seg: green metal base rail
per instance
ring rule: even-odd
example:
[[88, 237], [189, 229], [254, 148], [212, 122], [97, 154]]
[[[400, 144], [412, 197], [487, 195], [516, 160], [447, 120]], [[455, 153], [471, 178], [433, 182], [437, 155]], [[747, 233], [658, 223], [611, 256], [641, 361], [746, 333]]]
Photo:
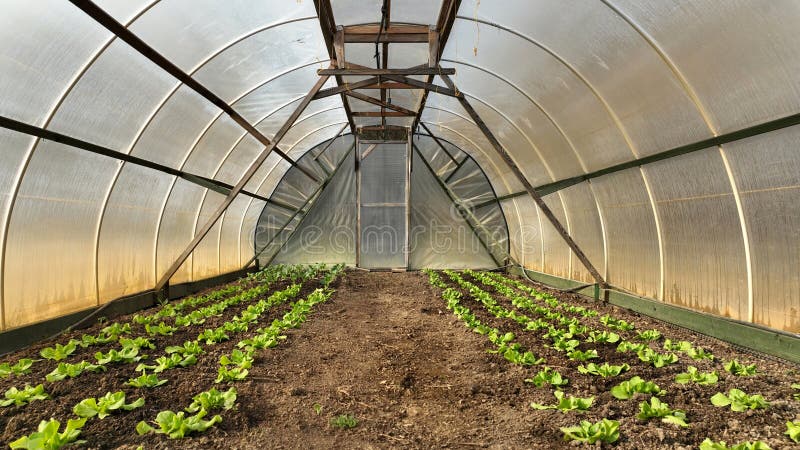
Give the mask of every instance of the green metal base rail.
[[[610, 303], [653, 318], [685, 328], [743, 347], [792, 362], [800, 364], [800, 336], [778, 330], [708, 314], [634, 295], [611, 288], [602, 290], [602, 296]], [[575, 293], [598, 299], [601, 291], [596, 286], [531, 270], [525, 268], [525, 272], [531, 280], [559, 289], [565, 290], [578, 288]], [[516, 267], [508, 271], [513, 274], [521, 275], [523, 269]]]

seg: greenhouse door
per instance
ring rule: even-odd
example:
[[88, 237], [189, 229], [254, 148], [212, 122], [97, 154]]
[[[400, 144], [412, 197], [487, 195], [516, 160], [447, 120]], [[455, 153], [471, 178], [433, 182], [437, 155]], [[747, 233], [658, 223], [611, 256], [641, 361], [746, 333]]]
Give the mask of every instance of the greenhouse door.
[[408, 265], [408, 239], [410, 190], [409, 186], [410, 172], [410, 141], [407, 137], [405, 141], [383, 141], [359, 140], [355, 157], [358, 215], [358, 231], [356, 252], [357, 266], [372, 269], [405, 269]]

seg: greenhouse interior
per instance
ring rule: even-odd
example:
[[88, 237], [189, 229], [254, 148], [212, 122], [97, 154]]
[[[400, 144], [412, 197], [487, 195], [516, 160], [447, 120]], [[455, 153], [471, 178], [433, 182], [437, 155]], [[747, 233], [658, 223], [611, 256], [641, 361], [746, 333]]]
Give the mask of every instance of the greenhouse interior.
[[10, 449], [290, 448], [547, 449], [582, 447], [632, 449], [727, 450], [800, 448], [800, 1], [784, 0], [0, 0], [0, 443]]

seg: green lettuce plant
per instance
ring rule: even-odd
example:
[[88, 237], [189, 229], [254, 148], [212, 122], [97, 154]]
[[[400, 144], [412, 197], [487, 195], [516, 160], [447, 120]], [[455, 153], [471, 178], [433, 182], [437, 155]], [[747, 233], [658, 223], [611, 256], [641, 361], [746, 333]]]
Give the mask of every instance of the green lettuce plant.
[[660, 395], [664, 392], [655, 383], [644, 380], [638, 376], [634, 376], [629, 380], [621, 382], [620, 384], [611, 388], [611, 393], [616, 399], [626, 400], [632, 398], [637, 393]]
[[57, 450], [70, 444], [79, 444], [85, 442], [77, 440], [85, 423], [86, 419], [72, 419], [68, 420], [63, 432], [59, 432], [61, 424], [58, 420], [51, 419], [46, 421], [41, 421], [37, 428], [37, 431], [29, 435], [20, 438], [10, 444], [10, 449], [51, 450]]
[[106, 370], [105, 366], [92, 364], [86, 361], [82, 361], [75, 364], [61, 363], [52, 371], [46, 375], [46, 380], [49, 382], [59, 381], [68, 378], [73, 378], [78, 376], [85, 371], [89, 371], [93, 372]]
[[54, 347], [47, 347], [41, 350], [40, 354], [43, 358], [51, 360], [58, 361], [65, 359], [76, 351], [79, 343], [77, 340], [71, 339], [67, 344], [63, 345], [56, 343]]
[[619, 342], [621, 338], [619, 334], [613, 332], [607, 331], [590, 331], [586, 342], [606, 343], [611, 344]]
[[620, 373], [628, 371], [630, 368], [629, 364], [624, 363], [620, 365], [610, 365], [606, 362], [600, 365], [593, 363], [588, 363], [586, 366], [582, 365], [578, 366], [578, 371], [583, 374], [589, 374], [604, 377], [618, 376]]
[[661, 418], [664, 423], [671, 423], [683, 427], [688, 427], [686, 420], [686, 416], [684, 411], [671, 409], [668, 404], [663, 402], [656, 397], [651, 397], [649, 402], [645, 401], [640, 403], [640, 413], [636, 416], [640, 419], [645, 420], [652, 418]]
[[9, 406], [13, 404], [17, 406], [24, 405], [36, 400], [44, 400], [49, 398], [49, 396], [45, 391], [43, 385], [40, 384], [34, 387], [27, 385], [21, 390], [15, 387], [12, 387], [7, 390], [4, 395], [4, 399], [0, 400], [0, 406], [3, 407]]
[[200, 433], [205, 431], [209, 428], [222, 421], [221, 416], [215, 415], [209, 420], [202, 419], [208, 414], [205, 410], [200, 410], [197, 414], [188, 416], [182, 411], [177, 413], [168, 410], [159, 412], [154, 422], [158, 429], [143, 421], [139, 422], [136, 427], [137, 434], [142, 435], [153, 432], [166, 435], [172, 439], [181, 439], [191, 433]]
[[655, 341], [660, 339], [662, 335], [658, 330], [652, 329], [638, 333], [637, 338], [641, 340], [648, 341]]
[[598, 352], [594, 349], [590, 349], [585, 351], [577, 350], [572, 351], [567, 354], [568, 358], [573, 360], [580, 361], [586, 361], [590, 359], [594, 359], [599, 357]]
[[246, 378], [250, 370], [236, 366], [227, 367], [229, 366], [220, 366], [218, 369], [218, 375], [216, 379], [215, 378], [215, 383], [219, 383], [224, 382], [241, 380]]
[[600, 321], [609, 328], [621, 331], [631, 331], [635, 329], [634, 325], [624, 320], [615, 318], [607, 314], [601, 317]]
[[611, 444], [619, 439], [619, 422], [603, 418], [600, 422], [593, 423], [584, 420], [577, 426], [565, 427], [561, 427], [560, 430], [564, 435], [564, 440], [571, 441], [576, 441], [592, 444], [598, 441]]
[[187, 409], [186, 412], [195, 413], [201, 410], [210, 411], [217, 409], [222, 409], [227, 410], [231, 409], [235, 406], [235, 402], [237, 398], [236, 388], [232, 387], [226, 391], [222, 392], [214, 388], [200, 393], [193, 397], [193, 401]]
[[342, 414], [344, 415], [339, 415], [331, 419], [331, 425], [336, 428], [345, 429], [350, 429], [355, 427], [358, 425], [358, 421], [353, 415], [349, 414]]
[[722, 407], [729, 406], [732, 411], [742, 412], [742, 411], [767, 408], [770, 404], [759, 394], [749, 395], [742, 391], [734, 388], [729, 391], [727, 395], [719, 392], [711, 397], [711, 403], [717, 407]]
[[765, 443], [761, 441], [745, 442], [728, 446], [725, 441], [715, 442], [708, 438], [700, 444], [699, 450], [771, 450], [771, 448]]
[[[798, 392], [793, 394], [793, 398], [796, 400], [800, 401], [800, 392]], [[800, 391], [800, 383], [798, 384], [792, 384], [791, 387], [796, 390]]]
[[30, 369], [34, 361], [32, 359], [24, 358], [12, 365], [8, 362], [0, 364], [0, 379], [8, 378], [12, 374], [17, 376], [30, 373]]
[[705, 385], [716, 384], [718, 381], [718, 373], [715, 371], [707, 373], [700, 372], [695, 366], [688, 366], [686, 372], [677, 374], [675, 377], [675, 382], [681, 384], [686, 384], [692, 382], [701, 385]]
[[638, 358], [642, 361], [652, 364], [656, 368], [664, 367], [665, 365], [672, 364], [678, 361], [677, 355], [673, 353], [665, 354], [659, 353], [649, 348], [644, 348], [637, 353]]
[[153, 335], [160, 335], [165, 336], [174, 334], [174, 333], [178, 328], [173, 326], [169, 326], [162, 321], [157, 325], [145, 324], [145, 329], [148, 334]]
[[524, 379], [525, 382], [534, 384], [537, 387], [542, 387], [547, 384], [558, 387], [567, 385], [569, 381], [568, 378], [564, 377], [557, 371], [553, 370], [546, 366], [544, 369], [540, 371], [532, 378]]
[[204, 353], [202, 346], [196, 341], [187, 341], [181, 346], [170, 346], [166, 347], [165, 351], [167, 354], [171, 354], [176, 353], [182, 355], [198, 355]]
[[147, 355], [139, 355], [139, 348], [135, 347], [124, 347], [120, 350], [112, 349], [106, 353], [98, 352], [95, 353], [95, 358], [99, 365], [107, 365], [113, 363], [130, 363], [137, 362]]
[[637, 353], [644, 350], [644, 349], [648, 348], [646, 343], [636, 343], [628, 341], [622, 341], [617, 345], [616, 351], [620, 353], [632, 352]]
[[114, 393], [108, 392], [104, 396], [96, 398], [88, 398], [81, 401], [73, 408], [73, 412], [79, 417], [86, 418], [91, 418], [96, 416], [100, 419], [103, 419], [114, 412], [122, 410], [129, 411], [143, 406], [145, 402], [144, 398], [140, 398], [132, 403], [126, 403], [126, 397], [124, 392], [119, 391]]
[[741, 364], [735, 359], [724, 364], [725, 370], [734, 375], [739, 376], [752, 376], [757, 374], [757, 368], [755, 364], [747, 365]]
[[531, 403], [531, 408], [539, 410], [556, 409], [563, 412], [575, 410], [585, 411], [589, 409], [593, 403], [594, 397], [583, 398], [571, 396], [565, 396], [563, 391], [558, 390], [553, 393], [557, 400], [557, 403], [552, 405], [547, 405], [536, 403]]
[[160, 380], [157, 374], [148, 374], [144, 371], [140, 376], [133, 378], [129, 379], [126, 385], [139, 388], [151, 388], [155, 387], [160, 386], [168, 382], [168, 380]]

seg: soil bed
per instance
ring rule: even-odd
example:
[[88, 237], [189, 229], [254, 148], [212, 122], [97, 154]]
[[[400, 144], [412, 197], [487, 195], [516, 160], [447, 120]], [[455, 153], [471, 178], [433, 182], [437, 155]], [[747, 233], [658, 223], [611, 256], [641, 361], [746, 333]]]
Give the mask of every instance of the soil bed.
[[[137, 389], [124, 386], [136, 365], [110, 366], [107, 372], [83, 374], [76, 379], [44, 384], [53, 399], [18, 407], [0, 408], [0, 442], [5, 444], [34, 430], [39, 421], [51, 416], [63, 421], [72, 416], [71, 407], [81, 399], [123, 389], [131, 401], [144, 395], [145, 407], [104, 419], [88, 421], [82, 436], [94, 448], [265, 448], [570, 448], [558, 428], [604, 417], [620, 421], [620, 440], [607, 448], [634, 449], [696, 448], [705, 437], [734, 443], [762, 439], [775, 449], [799, 448], [783, 436], [786, 420], [800, 420], [800, 401], [792, 400], [791, 384], [800, 382], [799, 367], [755, 354], [746, 354], [723, 342], [668, 325], [628, 311], [571, 294], [553, 293], [563, 302], [598, 310], [598, 317], [580, 318], [582, 323], [596, 329], [605, 329], [598, 318], [606, 313], [636, 324], [636, 332], [616, 332], [633, 341], [638, 331], [656, 329], [673, 341], [688, 340], [714, 354], [716, 361], [695, 361], [679, 352], [680, 362], [658, 370], [639, 360], [634, 353], [617, 354], [616, 345], [580, 343], [580, 350], [595, 348], [601, 356], [591, 362], [630, 363], [631, 371], [606, 379], [580, 374], [576, 368], [581, 364], [552, 349], [541, 331], [527, 331], [510, 319], [496, 319], [465, 291], [462, 300], [484, 324], [515, 333], [517, 341], [571, 380], [564, 390], [568, 395], [596, 397], [593, 407], [585, 413], [532, 410], [530, 402], [554, 403], [553, 388], [539, 388], [524, 382], [544, 366], [520, 367], [486, 351], [493, 348], [487, 337], [474, 333], [446, 308], [439, 289], [431, 287], [422, 273], [370, 273], [351, 271], [333, 285], [336, 291], [328, 301], [315, 306], [306, 323], [285, 333], [289, 337], [276, 348], [259, 351], [247, 379], [234, 384], [238, 392], [238, 410], [223, 412], [223, 422], [200, 436], [173, 441], [158, 435], [138, 436], [133, 429], [139, 420], [150, 420], [162, 409], [185, 409], [195, 393], [213, 386], [220, 354], [229, 353], [235, 344], [286, 311], [288, 304], [269, 310], [251, 330], [207, 349], [196, 366], [164, 372], [169, 383], [156, 389]], [[645, 422], [635, 418], [642, 396], [624, 402], [611, 396], [608, 389], [635, 374], [656, 383], [668, 392], [660, 397], [673, 408], [686, 410], [691, 427], [683, 430], [656, 420]], [[750, 394], [760, 393], [773, 405], [768, 409], [745, 414], [711, 406], [709, 397], [736, 387]], [[175, 335], [156, 339], [158, 349], [144, 352], [159, 356], [167, 345], [178, 344], [233, 317], [251, 303], [246, 301], [199, 327], [181, 328]], [[685, 371], [688, 365], [719, 373], [719, 384], [708, 386], [674, 384], [674, 374]], [[2, 388], [40, 383], [56, 363], [41, 360], [30, 375], [0, 380]], [[723, 370], [722, 363], [733, 359], [758, 366], [758, 376], [736, 377]], [[490, 293], [503, 307], [537, 318], [534, 312], [518, 310], [496, 290], [462, 273], [463, 278]], [[359, 421], [356, 427], [345, 431], [331, 425], [331, 418], [349, 413]], [[93, 352], [108, 349], [99, 345], [75, 353], [66, 362], [93, 361]], [[1, 359], [13, 362], [22, 357], [36, 358], [44, 343]], [[102, 325], [57, 338], [62, 344], [85, 333], [97, 333]], [[298, 298], [303, 298], [320, 284], [306, 281]], [[663, 338], [649, 346], [664, 353]], [[287, 286], [279, 282], [269, 293]], [[441, 275], [451, 288], [456, 285]]]

